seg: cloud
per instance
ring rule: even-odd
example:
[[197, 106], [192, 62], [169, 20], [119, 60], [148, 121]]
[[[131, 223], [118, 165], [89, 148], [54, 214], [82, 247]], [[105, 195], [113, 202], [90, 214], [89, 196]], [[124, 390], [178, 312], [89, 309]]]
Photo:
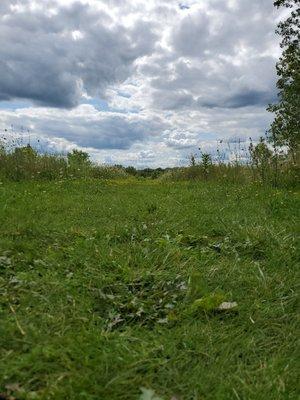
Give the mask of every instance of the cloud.
[[225, 101], [223, 107], [230, 108], [240, 108], [248, 106], [259, 105], [263, 106], [274, 101], [275, 98], [273, 93], [271, 93], [255, 90], [245, 90], [233, 95]]
[[31, 131], [37, 136], [41, 135], [51, 138], [55, 138], [59, 135], [64, 139], [78, 146], [99, 149], [129, 149], [133, 143], [150, 140], [158, 136], [168, 125], [165, 121], [158, 117], [153, 116], [152, 118], [144, 117], [134, 114], [128, 114], [112, 112], [101, 112], [91, 105], [80, 105], [76, 109], [70, 110], [62, 110], [39, 108], [26, 108], [3, 112], [0, 118], [0, 127], [3, 131], [12, 124], [20, 132], [22, 126]]
[[66, 5], [49, 0], [44, 1], [33, 8], [34, 3], [29, 0], [21, 2], [13, 2], [9, 8], [6, 4], [0, 18], [0, 100], [19, 99], [29, 99], [39, 105], [70, 108], [78, 105], [84, 92], [91, 96], [97, 95], [105, 97], [105, 91], [109, 85], [116, 84], [123, 81], [133, 73], [135, 60], [152, 52], [156, 38], [151, 23], [142, 20], [127, 28], [121, 24], [113, 21], [110, 15], [106, 11], [93, 7], [86, 3], [76, 2]]
[[113, 163], [143, 167], [169, 166], [187, 163], [187, 158], [190, 153], [196, 151], [200, 147], [214, 154], [217, 141], [221, 139], [225, 142], [230, 141], [232, 137], [243, 139], [251, 137], [255, 139], [265, 131], [260, 128], [268, 125], [270, 116], [258, 108], [249, 108], [241, 109], [237, 117], [235, 109], [220, 109], [217, 116], [212, 108], [204, 113], [179, 111], [162, 115], [143, 113], [131, 113], [109, 112], [100, 111], [93, 106], [85, 104], [71, 110], [48, 108], [26, 107], [13, 110], [8, 110], [0, 112], [0, 140], [8, 136], [18, 139], [23, 136], [23, 144], [27, 143], [30, 134], [32, 143], [40, 151], [47, 151], [52, 152], [56, 149], [59, 153], [69, 151], [73, 148], [80, 148], [89, 152], [96, 161], [106, 163], [108, 159]]
[[275, 64], [280, 54], [278, 39], [274, 33], [281, 12], [273, 7], [272, 2], [257, 0], [249, 2], [242, 0], [187, 0], [183, 2], [175, 0], [122, 0], [15, 0], [1, 0], [0, 5], [0, 127], [25, 125], [51, 142], [53, 146], [75, 146], [88, 149], [96, 159], [128, 164], [153, 166], [178, 164], [203, 143], [212, 153], [218, 140], [233, 137], [246, 138], [263, 135], [273, 117], [265, 111], [266, 105], [276, 99], [276, 77]]

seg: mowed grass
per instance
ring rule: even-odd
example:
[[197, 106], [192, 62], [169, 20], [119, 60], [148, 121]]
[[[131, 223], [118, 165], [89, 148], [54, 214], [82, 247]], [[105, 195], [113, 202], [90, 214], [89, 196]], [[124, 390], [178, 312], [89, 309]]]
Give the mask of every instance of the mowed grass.
[[[141, 397], [141, 387], [151, 389], [159, 399], [197, 400], [208, 399], [299, 399], [297, 352], [297, 266], [297, 220], [299, 216], [299, 195], [295, 192], [249, 185], [241, 186], [199, 183], [161, 184], [154, 182], [106, 182], [82, 181], [5, 183], [0, 186], [0, 283], [1, 297], [0, 352], [0, 391], [5, 398], [30, 399], [155, 399], [149, 395]], [[215, 298], [238, 303], [237, 307], [228, 311], [218, 311], [215, 306], [199, 306], [199, 298], [213, 304]]]

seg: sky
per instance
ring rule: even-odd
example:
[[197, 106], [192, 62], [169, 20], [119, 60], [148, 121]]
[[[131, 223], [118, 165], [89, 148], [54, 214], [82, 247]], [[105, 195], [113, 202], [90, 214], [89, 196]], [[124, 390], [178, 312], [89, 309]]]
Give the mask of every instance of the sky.
[[187, 163], [188, 155], [200, 149], [214, 155], [221, 141], [227, 146], [240, 140], [246, 147], [250, 137], [255, 139], [264, 134], [273, 117], [265, 110], [269, 103], [276, 101], [276, 74], [275, 65], [280, 55], [279, 39], [275, 33], [276, 26], [282, 16], [269, 0], [44, 0], [0, 0], [0, 137], [14, 135], [25, 142], [29, 140], [42, 151], [64, 153], [74, 148], [88, 151], [94, 160], [101, 163], [132, 165], [139, 168], [183, 165]]

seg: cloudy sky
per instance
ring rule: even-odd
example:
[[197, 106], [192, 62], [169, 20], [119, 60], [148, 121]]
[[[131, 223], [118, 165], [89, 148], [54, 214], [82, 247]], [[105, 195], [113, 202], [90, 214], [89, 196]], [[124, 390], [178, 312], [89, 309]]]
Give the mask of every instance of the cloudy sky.
[[274, 8], [272, 0], [100, 0], [0, 0], [0, 137], [7, 128], [9, 133], [23, 135], [25, 142], [30, 130], [31, 141], [41, 140], [36, 145], [47, 151], [56, 149], [61, 152], [76, 148], [86, 149], [98, 162], [119, 163], [140, 167], [178, 165], [187, 162], [187, 155], [201, 147], [205, 151], [214, 152], [219, 140], [226, 142], [263, 135], [273, 117], [265, 111], [266, 105], [276, 99], [276, 77], [275, 64], [280, 54], [278, 39], [274, 32], [281, 13]]

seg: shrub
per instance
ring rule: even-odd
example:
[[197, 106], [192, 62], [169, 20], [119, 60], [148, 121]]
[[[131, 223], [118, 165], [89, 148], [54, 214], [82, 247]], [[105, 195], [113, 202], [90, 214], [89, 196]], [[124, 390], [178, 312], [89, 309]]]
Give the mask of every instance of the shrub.
[[29, 180], [49, 180], [73, 178], [85, 178], [110, 179], [124, 179], [129, 176], [124, 169], [119, 167], [101, 166], [92, 163], [89, 158], [88, 154], [82, 151], [74, 150], [65, 157], [57, 155], [38, 154], [30, 145], [16, 148], [12, 151], [7, 151], [4, 146], [0, 146], [0, 178], [14, 181]]

